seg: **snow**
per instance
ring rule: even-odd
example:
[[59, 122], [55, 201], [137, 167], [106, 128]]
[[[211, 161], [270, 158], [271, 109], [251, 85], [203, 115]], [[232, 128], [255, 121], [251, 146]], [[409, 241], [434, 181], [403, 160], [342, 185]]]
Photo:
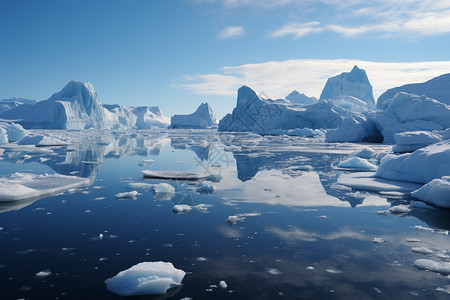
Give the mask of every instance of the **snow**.
[[411, 195], [415, 198], [419, 199], [425, 202], [433, 204], [440, 207], [450, 208], [450, 176], [445, 176], [441, 178], [434, 179], [417, 190], [412, 192]]
[[135, 198], [138, 194], [138, 192], [136, 191], [132, 191], [128, 192], [124, 192], [115, 194], [116, 199], [117, 198], [130, 199]]
[[293, 104], [299, 104], [306, 105], [313, 104], [318, 102], [318, 99], [315, 97], [309, 97], [302, 93], [297, 92], [299, 91], [294, 90], [294, 91], [289, 94], [289, 95], [285, 97], [285, 99], [290, 101]]
[[375, 157], [376, 153], [376, 151], [371, 148], [367, 147], [363, 147], [363, 148], [353, 151], [355, 152], [350, 153], [350, 156], [358, 157], [368, 159]]
[[175, 205], [172, 210], [173, 210], [173, 212], [177, 213], [177, 214], [189, 212], [192, 210], [192, 207], [188, 205], [181, 204], [179, 205]]
[[381, 161], [375, 176], [386, 179], [411, 182], [425, 184], [431, 181], [431, 180], [440, 178], [444, 176], [450, 176], [450, 140], [446, 140], [417, 150], [412, 153], [397, 155], [386, 155]]
[[28, 135], [21, 139], [18, 143], [18, 145], [26, 145], [47, 146], [65, 146], [70, 144], [55, 137], [51, 137], [46, 135], [38, 134], [34, 134], [32, 135]]
[[250, 88], [246, 86], [242, 86], [238, 91], [237, 104], [232, 113], [225, 116], [219, 123], [219, 131], [254, 132], [260, 134], [268, 134], [278, 129], [286, 130], [303, 128], [318, 129], [334, 128], [341, 124], [344, 116], [350, 115], [349, 111], [335, 105], [331, 101], [325, 100], [318, 103], [305, 106], [301, 105], [294, 105], [282, 99], [280, 100], [264, 99], [260, 97]]
[[445, 74], [434, 78], [426, 82], [422, 83], [407, 84], [402, 86], [389, 89], [380, 96], [377, 101], [377, 105], [378, 109], [382, 110], [386, 109], [389, 104], [391, 99], [399, 92], [405, 92], [413, 94], [422, 95], [435, 99], [440, 102], [445, 104], [450, 105], [450, 74]]
[[375, 101], [373, 95], [372, 87], [366, 74], [365, 70], [360, 69], [355, 65], [351, 71], [352, 72], [345, 72], [338, 75], [334, 77], [328, 79], [324, 88], [320, 96], [319, 100], [328, 99], [338, 98], [340, 96], [351, 96], [359, 99], [366, 103], [368, 108], [373, 109], [375, 108]]
[[394, 137], [396, 143], [393, 147], [393, 152], [399, 153], [408, 152], [412, 152], [416, 150], [441, 141], [443, 139], [441, 134], [436, 132], [422, 131], [414, 131], [410, 132], [406, 132], [396, 133]]
[[365, 159], [358, 157], [354, 157], [349, 159], [348, 159], [339, 163], [337, 167], [343, 169], [357, 170], [361, 170], [365, 171], [372, 170], [374, 171], [378, 168]]
[[172, 116], [170, 128], [206, 128], [213, 127], [218, 125], [216, 118], [211, 108], [208, 103], [202, 103], [197, 109], [194, 113], [187, 115], [176, 115]]
[[165, 294], [169, 289], [180, 285], [186, 273], [182, 270], [175, 268], [172, 263], [158, 261], [156, 262], [144, 262], [137, 264], [126, 270], [120, 272], [115, 276], [106, 280], [105, 279], [106, 288], [111, 292], [121, 296], [154, 295]]
[[53, 195], [70, 189], [89, 184], [89, 180], [82, 178], [72, 176], [68, 176], [56, 174], [51, 175], [47, 174], [39, 175], [28, 173], [15, 173], [7, 177], [0, 177], [0, 202], [5, 201], [14, 201], [31, 198], [38, 198]]
[[414, 263], [415, 267], [422, 270], [426, 270], [438, 273], [445, 274], [450, 274], [450, 262], [437, 262], [432, 260], [426, 259], [417, 259]]
[[203, 174], [193, 172], [175, 171], [160, 171], [144, 170], [142, 171], [144, 178], [160, 179], [177, 180], [201, 180], [206, 178], [206, 175], [201, 175]]

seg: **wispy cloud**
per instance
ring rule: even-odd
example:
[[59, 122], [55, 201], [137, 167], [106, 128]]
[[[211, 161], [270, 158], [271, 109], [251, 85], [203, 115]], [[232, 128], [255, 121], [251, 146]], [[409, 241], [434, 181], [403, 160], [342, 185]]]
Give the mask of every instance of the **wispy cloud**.
[[226, 39], [238, 37], [244, 34], [245, 31], [243, 27], [237, 26], [231, 26], [227, 27], [218, 33], [218, 39]]
[[290, 22], [290, 23], [275, 31], [270, 34], [271, 37], [282, 37], [287, 35], [291, 35], [295, 38], [299, 38], [307, 35], [312, 33], [316, 33], [320, 32], [324, 30], [324, 27], [321, 27], [320, 22], [311, 22], [305, 23], [303, 24], [294, 22]]
[[349, 72], [354, 65], [366, 70], [376, 98], [389, 88], [409, 83], [422, 82], [445, 73], [450, 73], [450, 61], [414, 62], [373, 62], [369, 61], [340, 59], [332, 60], [297, 59], [297, 60], [274, 61], [230, 67], [224, 67], [217, 73], [186, 76], [181, 84], [176, 86], [194, 93], [202, 95], [235, 96], [238, 88], [243, 85], [247, 85], [259, 92], [263, 92], [273, 98], [283, 98], [294, 89], [311, 96], [319, 96], [328, 78], [344, 72]]

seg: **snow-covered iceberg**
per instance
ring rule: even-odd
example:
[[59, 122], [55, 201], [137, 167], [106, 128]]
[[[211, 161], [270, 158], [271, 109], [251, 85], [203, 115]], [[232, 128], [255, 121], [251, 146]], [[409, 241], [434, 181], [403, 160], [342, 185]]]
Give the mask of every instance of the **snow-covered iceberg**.
[[425, 202], [433, 204], [441, 207], [450, 208], [450, 176], [445, 176], [438, 179], [434, 179], [417, 190], [411, 193], [412, 196]]
[[155, 262], [144, 262], [137, 264], [126, 270], [120, 272], [115, 276], [105, 280], [106, 288], [111, 292], [121, 296], [157, 295], [161, 295], [166, 293], [170, 289], [181, 285], [181, 283], [186, 273], [182, 270], [175, 268], [172, 263], [159, 261]]
[[418, 96], [424, 95], [445, 104], [450, 105], [450, 74], [444, 74], [423, 83], [406, 84], [402, 86], [389, 89], [380, 96], [377, 101], [377, 108], [381, 110], [385, 110], [388, 106], [390, 101], [398, 92], [403, 92], [420, 95]]
[[0, 121], [13, 121], [20, 124], [26, 128], [60, 129], [77, 130], [93, 128], [98, 129], [127, 128], [143, 128], [147, 129], [155, 125], [159, 127], [167, 127], [168, 123], [168, 119], [163, 116], [159, 108], [151, 107], [142, 107], [137, 108], [117, 105], [102, 105], [98, 96], [91, 83], [87, 82], [71, 81], [59, 92], [52, 95], [49, 99], [38, 102], [35, 104], [23, 104], [0, 114]]
[[[369, 109], [375, 109], [375, 101], [373, 95], [373, 91], [365, 70], [361, 69], [356, 66], [354, 66], [351, 72], [345, 72], [338, 75], [334, 77], [328, 79], [324, 88], [320, 96], [319, 100], [330, 99], [338, 99], [343, 96], [350, 96], [358, 99], [365, 103]], [[361, 106], [360, 102], [357, 106]]]
[[170, 128], [206, 128], [213, 127], [218, 125], [215, 115], [212, 110], [208, 103], [202, 103], [197, 109], [194, 113], [187, 115], [176, 115], [172, 116]]
[[309, 97], [302, 93], [300, 93], [296, 90], [295, 90], [289, 94], [285, 99], [290, 101], [291, 103], [296, 104], [301, 104], [306, 105], [313, 104], [318, 102], [318, 99], [315, 97]]
[[393, 147], [393, 151], [397, 153], [412, 152], [416, 150], [427, 146], [442, 141], [443, 137], [440, 133], [436, 132], [422, 131], [414, 131], [410, 132], [403, 132], [395, 134], [394, 137], [396, 143]]
[[301, 128], [319, 129], [324, 128], [334, 128], [342, 123], [343, 117], [349, 115], [348, 111], [336, 106], [331, 102], [326, 100], [306, 106], [302, 105], [295, 105], [283, 99], [274, 100], [261, 98], [250, 88], [246, 86], [242, 86], [238, 91], [237, 104], [232, 113], [225, 116], [219, 123], [219, 131], [253, 132], [261, 134], [267, 134], [280, 129], [287, 130]]
[[44, 197], [65, 191], [69, 189], [89, 184], [91, 182], [87, 179], [73, 176], [68, 176], [56, 174], [50, 175], [49, 174], [39, 175], [27, 173], [15, 173], [10, 176], [0, 178], [0, 201], [15, 201], [32, 198]]

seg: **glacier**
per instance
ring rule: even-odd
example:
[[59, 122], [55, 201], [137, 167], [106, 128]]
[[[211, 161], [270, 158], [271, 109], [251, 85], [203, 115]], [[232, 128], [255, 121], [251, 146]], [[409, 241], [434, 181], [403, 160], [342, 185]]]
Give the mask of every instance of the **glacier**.
[[218, 122], [212, 109], [208, 103], [201, 103], [194, 113], [187, 115], [175, 115], [171, 117], [171, 123], [170, 128], [193, 128], [197, 129], [202, 128], [209, 128], [217, 126]]
[[167, 118], [162, 115], [162, 112], [154, 107], [141, 107], [137, 108], [115, 105], [102, 105], [98, 96], [91, 83], [87, 82], [74, 81], [70, 81], [61, 91], [54, 94], [47, 100], [40, 101], [34, 104], [23, 104], [0, 114], [0, 121], [15, 122], [28, 129], [56, 129], [79, 130], [92, 128], [97, 129], [132, 128], [149, 128], [153, 126], [162, 127], [167, 127], [169, 123]]

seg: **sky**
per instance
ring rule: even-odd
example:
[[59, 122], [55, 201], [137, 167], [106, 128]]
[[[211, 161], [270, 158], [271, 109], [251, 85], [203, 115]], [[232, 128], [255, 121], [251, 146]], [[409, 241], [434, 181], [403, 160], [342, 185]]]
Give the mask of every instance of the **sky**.
[[43, 100], [62, 89], [70, 80], [87, 81], [92, 83], [102, 103], [138, 106], [160, 106], [166, 116], [192, 113], [201, 102], [209, 102], [219, 119], [235, 107], [238, 87], [246, 85], [269, 98], [283, 98], [294, 89], [309, 96], [319, 97], [328, 78], [351, 70], [355, 65], [366, 70], [376, 98], [387, 89], [408, 83], [422, 82], [450, 71], [450, 0], [316, 0], [33, 0], [0, 0], [0, 99], [15, 97]]

